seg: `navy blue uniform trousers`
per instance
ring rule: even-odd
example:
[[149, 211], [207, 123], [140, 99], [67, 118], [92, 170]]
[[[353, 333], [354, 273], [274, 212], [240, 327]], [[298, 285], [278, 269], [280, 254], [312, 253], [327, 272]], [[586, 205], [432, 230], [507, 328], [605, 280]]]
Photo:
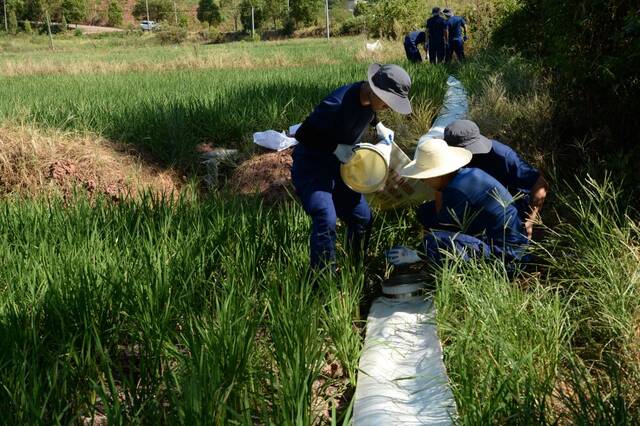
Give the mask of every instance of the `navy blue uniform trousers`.
[[445, 47], [443, 43], [432, 42], [430, 41], [428, 46], [429, 58], [430, 63], [434, 64], [443, 62], [445, 58]]
[[463, 61], [465, 57], [464, 56], [464, 43], [462, 39], [454, 39], [450, 40], [446, 54], [446, 62], [451, 62], [454, 52], [456, 54], [458, 61]]
[[405, 40], [404, 45], [405, 50], [407, 59], [413, 62], [422, 62], [422, 58], [420, 52], [418, 48], [415, 44], [410, 41]]
[[310, 262], [312, 267], [317, 269], [333, 263], [335, 259], [336, 227], [337, 218], [341, 219], [347, 226], [347, 238], [348, 248], [353, 252], [355, 262], [366, 248], [372, 221], [371, 211], [363, 195], [348, 188], [342, 180], [339, 173], [340, 163], [333, 154], [312, 149], [300, 144], [295, 147], [293, 154], [292, 181], [297, 195], [300, 199], [305, 212], [311, 217], [312, 225], [310, 240]]

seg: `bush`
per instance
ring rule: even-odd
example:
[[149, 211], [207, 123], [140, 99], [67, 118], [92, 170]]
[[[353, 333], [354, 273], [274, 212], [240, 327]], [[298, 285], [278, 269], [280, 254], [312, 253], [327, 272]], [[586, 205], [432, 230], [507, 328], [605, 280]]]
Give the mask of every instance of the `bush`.
[[252, 25], [252, 6], [253, 8], [253, 16], [254, 26], [256, 30], [262, 27], [264, 20], [264, 4], [261, 2], [253, 0], [243, 0], [240, 6], [240, 20], [242, 24], [244, 31], [248, 33], [251, 31]]
[[9, 33], [14, 35], [17, 34], [18, 28], [18, 24], [16, 14], [14, 10], [10, 10], [8, 14], [8, 29]]
[[26, 34], [32, 34], [33, 30], [30, 21], [26, 20], [23, 23], [23, 27]]
[[161, 44], [179, 44], [185, 41], [187, 37], [187, 30], [184, 28], [176, 26], [164, 25], [155, 33], [157, 38]]
[[[174, 12], [171, 0], [148, 0], [149, 14], [149, 19], [154, 21], [169, 20], [172, 16]], [[137, 0], [132, 12], [133, 16], [140, 20], [147, 19], [145, 0]]]
[[339, 30], [340, 34], [345, 35], [354, 35], [358, 34], [365, 33], [367, 29], [366, 20], [366, 16], [355, 16], [350, 18], [343, 22]]
[[224, 36], [220, 30], [216, 27], [211, 26], [213, 27], [210, 27], [207, 34], [207, 38], [209, 42], [214, 43], [222, 43], [224, 40]]
[[74, 36], [79, 37], [81, 37], [83, 34], [82, 30], [78, 28], [77, 27], [74, 31]]
[[283, 34], [287, 36], [292, 36], [294, 33], [296, 29], [296, 22], [293, 18], [289, 17], [283, 21]]
[[424, 15], [415, 12], [423, 9], [423, 4], [418, 0], [380, 0], [358, 10], [357, 16], [363, 16], [367, 22], [370, 35], [377, 37], [400, 38], [407, 32], [415, 28], [420, 28], [424, 26]]
[[64, 15], [63, 14], [62, 19], [60, 25], [60, 30], [63, 32], [67, 31], [68, 27], [68, 23]]
[[200, 22], [205, 23], [205, 22], [210, 25], [217, 25], [222, 22], [222, 16], [218, 4], [213, 0], [200, 0], [198, 4], [197, 13], [197, 18]]
[[122, 7], [117, 0], [112, 0], [109, 4], [107, 12], [107, 22], [108, 26], [117, 27], [123, 24], [123, 11]]

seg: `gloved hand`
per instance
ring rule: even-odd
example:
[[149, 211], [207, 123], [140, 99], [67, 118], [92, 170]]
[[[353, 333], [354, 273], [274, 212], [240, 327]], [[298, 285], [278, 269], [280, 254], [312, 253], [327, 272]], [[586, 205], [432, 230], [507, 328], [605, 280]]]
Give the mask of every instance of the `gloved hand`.
[[404, 246], [395, 246], [388, 250], [385, 254], [387, 261], [392, 264], [396, 266], [404, 265], [409, 264], [420, 262], [422, 260], [416, 251]]
[[355, 147], [352, 145], [342, 144], [338, 144], [336, 148], [333, 153], [338, 159], [342, 163], [347, 163], [351, 159], [354, 154]]
[[395, 133], [394, 131], [386, 127], [380, 122], [376, 125], [376, 130], [379, 142], [385, 142], [389, 145], [394, 141]]

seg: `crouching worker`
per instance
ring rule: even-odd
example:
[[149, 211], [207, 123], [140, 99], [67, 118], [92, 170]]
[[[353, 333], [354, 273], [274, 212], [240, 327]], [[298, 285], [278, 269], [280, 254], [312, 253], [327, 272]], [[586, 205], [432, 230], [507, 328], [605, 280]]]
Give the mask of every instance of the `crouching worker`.
[[522, 220], [528, 237], [532, 239], [533, 226], [543, 205], [549, 189], [549, 185], [540, 171], [526, 162], [510, 147], [497, 141], [484, 137], [475, 123], [468, 120], [456, 120], [444, 129], [444, 139], [449, 145], [465, 148], [474, 155], [468, 166], [478, 168], [486, 172], [498, 180], [516, 199], [514, 203]]
[[[372, 221], [371, 211], [363, 195], [352, 190], [344, 183], [340, 175], [340, 164], [348, 162], [353, 155], [354, 145], [358, 143], [369, 125], [377, 124], [376, 114], [389, 108], [402, 114], [411, 114], [411, 106], [408, 97], [411, 81], [405, 70], [396, 65], [372, 64], [368, 70], [368, 80], [349, 84], [339, 88], [327, 96], [304, 121], [295, 136], [299, 143], [294, 149], [291, 173], [293, 185], [305, 211], [311, 218], [310, 255], [311, 267], [317, 270], [327, 266], [333, 267], [335, 258], [336, 228], [337, 217], [347, 225], [347, 241], [356, 261], [366, 247]], [[394, 137], [390, 134], [378, 135], [381, 139]]]
[[453, 253], [466, 260], [472, 257], [496, 257], [503, 260], [508, 267], [512, 267], [515, 263], [527, 260], [526, 247], [528, 242], [521, 219], [508, 190], [494, 178], [480, 169], [463, 167], [471, 161], [472, 153], [463, 148], [451, 147], [443, 140], [433, 139], [426, 141], [418, 147], [415, 159], [401, 170], [400, 174], [406, 178], [419, 179], [436, 191], [436, 200], [423, 204], [418, 208], [417, 217], [425, 228], [424, 251], [420, 256], [418, 252], [405, 247], [394, 247], [386, 253], [388, 261], [396, 266], [420, 261], [424, 259], [435, 265], [441, 264], [443, 260], [443, 251]]
[[415, 31], [406, 35], [404, 41], [404, 47], [407, 59], [410, 61], [419, 63], [422, 62], [422, 57], [420, 53], [419, 46], [422, 45], [425, 50], [425, 54], [427, 54], [427, 51], [425, 43], [426, 41], [426, 36], [424, 31]]

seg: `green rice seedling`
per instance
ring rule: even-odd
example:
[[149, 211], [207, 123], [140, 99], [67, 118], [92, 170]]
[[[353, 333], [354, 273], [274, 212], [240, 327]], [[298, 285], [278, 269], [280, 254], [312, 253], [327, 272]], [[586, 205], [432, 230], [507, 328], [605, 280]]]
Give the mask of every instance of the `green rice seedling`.
[[465, 263], [458, 259], [452, 259], [441, 269], [436, 272], [437, 290], [435, 298], [438, 311], [437, 322], [440, 336], [444, 344], [445, 358], [460, 416], [460, 422], [464, 424], [509, 423], [545, 423], [550, 416], [548, 405], [572, 330], [569, 323], [566, 304], [553, 289], [546, 288], [531, 277], [526, 290], [511, 282], [500, 263], [486, 262]]
[[324, 347], [325, 335], [321, 331], [321, 321], [322, 305], [313, 292], [313, 288], [305, 277], [306, 274], [293, 266], [282, 265], [279, 272], [267, 281], [268, 300], [267, 305], [269, 317], [268, 327], [274, 364], [272, 368], [272, 379], [275, 395], [272, 418], [275, 424], [312, 424], [319, 413], [313, 413], [312, 406], [318, 396], [313, 394], [313, 384], [319, 377], [325, 354]]

